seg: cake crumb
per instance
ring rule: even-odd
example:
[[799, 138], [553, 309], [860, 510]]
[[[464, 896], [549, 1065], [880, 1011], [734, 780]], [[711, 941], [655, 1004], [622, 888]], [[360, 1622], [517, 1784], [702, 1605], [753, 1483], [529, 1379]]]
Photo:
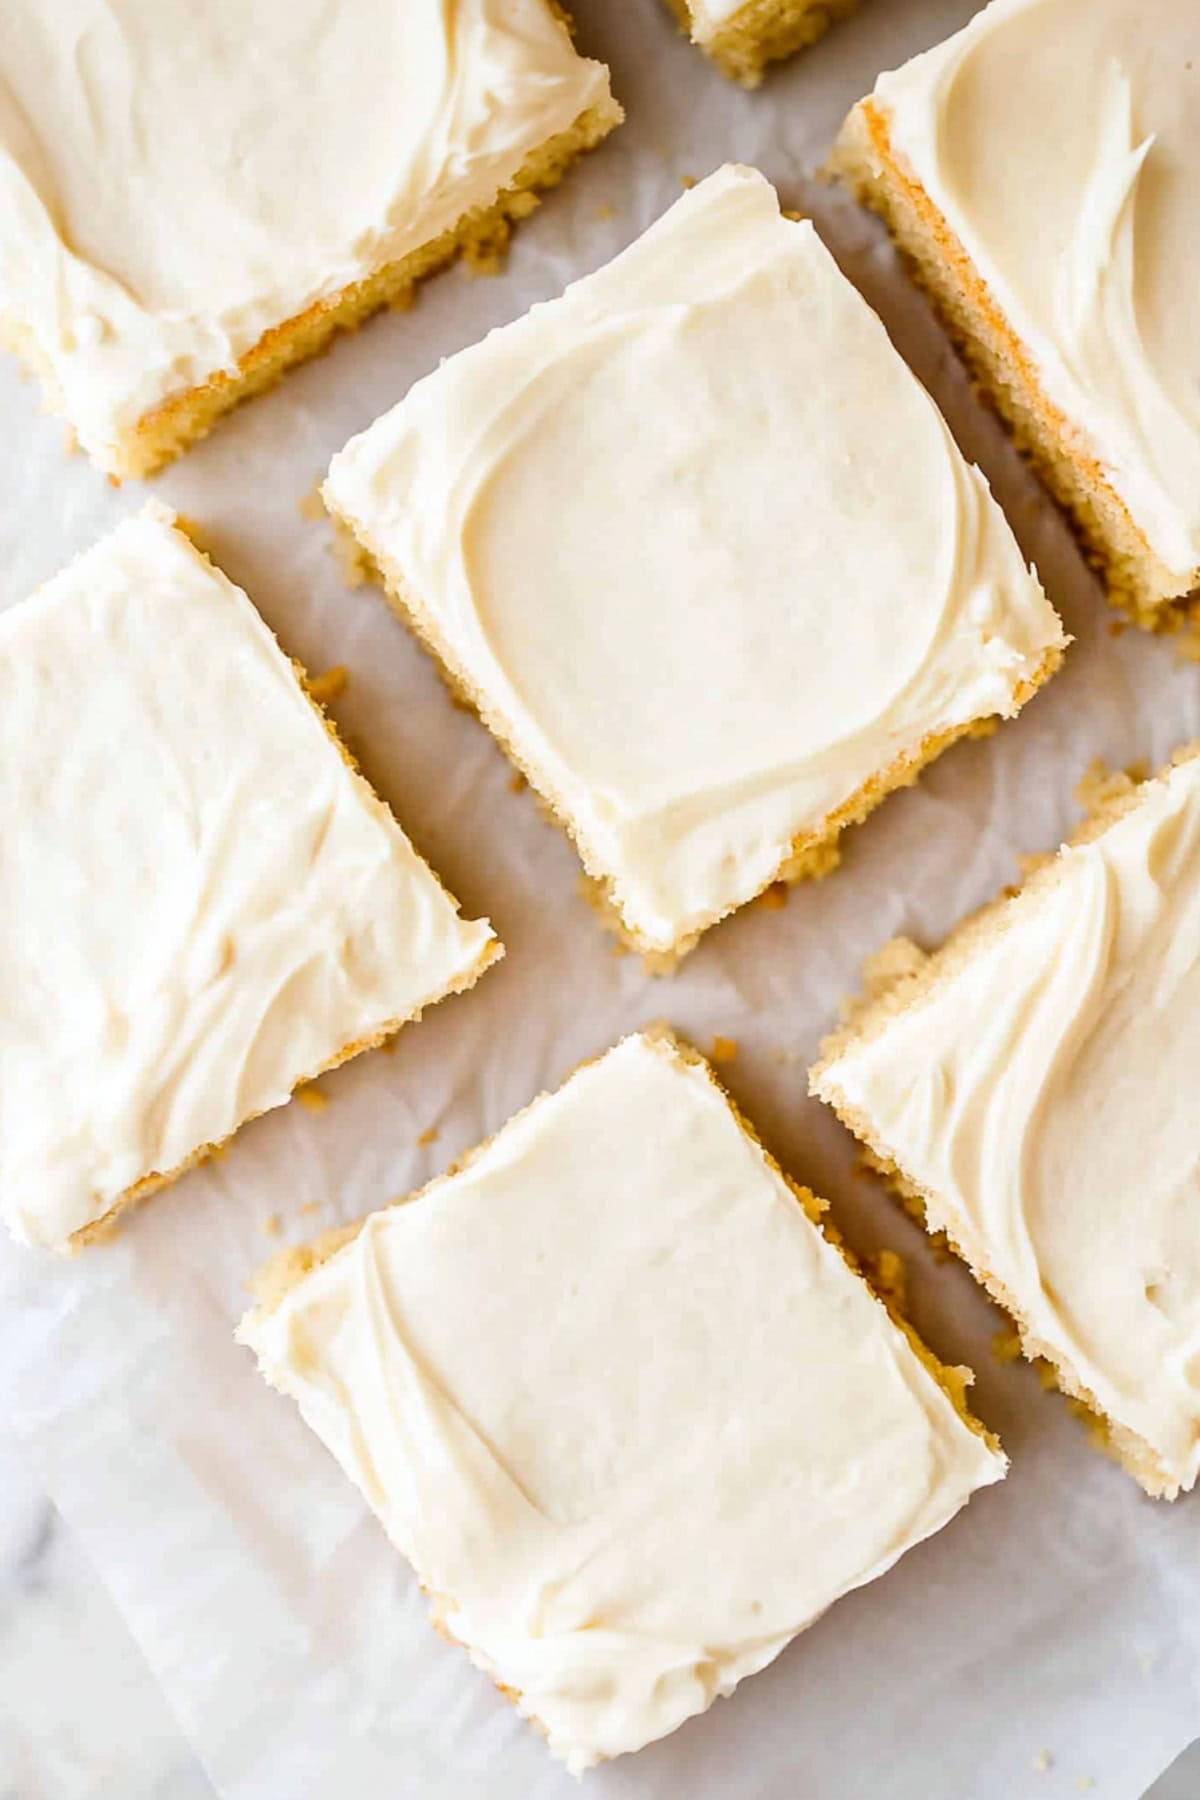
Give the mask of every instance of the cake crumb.
[[1182, 660], [1193, 663], [1200, 663], [1200, 625], [1193, 625], [1181, 632], [1176, 641], [1178, 655]]
[[77, 433], [73, 427], [69, 425], [64, 430], [64, 452], [66, 456], [71, 457], [79, 455], [81, 450], [80, 442]]
[[319, 675], [310, 679], [307, 684], [309, 695], [318, 704], [324, 707], [336, 702], [347, 688], [349, 681], [349, 671], [345, 665], [334, 665]]
[[686, 174], [681, 176], [681, 185], [684, 190], [690, 190], [694, 188], [698, 185], [698, 177]]
[[787, 905], [790, 889], [788, 883], [777, 881], [769, 885], [757, 898], [754, 904], [764, 910], [773, 911], [781, 910]]
[[901, 1254], [889, 1249], [882, 1249], [865, 1259], [870, 1283], [877, 1294], [897, 1311], [904, 1313], [907, 1297], [907, 1269]]
[[298, 1209], [300, 1216], [310, 1216], [320, 1211], [324, 1202], [317, 1200], [311, 1200], [302, 1204]]
[[520, 770], [514, 770], [510, 775], [508, 783], [509, 791], [515, 794], [520, 794], [528, 787], [528, 780]]
[[738, 1053], [738, 1039], [718, 1035], [713, 1038], [710, 1056], [713, 1062], [719, 1064], [727, 1064], [735, 1061]]
[[264, 1222], [263, 1228], [266, 1235], [272, 1238], [279, 1238], [282, 1227], [281, 1217], [276, 1211], [267, 1216]]
[[1045, 1749], [1040, 1749], [1033, 1759], [1032, 1768], [1038, 1772], [1047, 1772], [1052, 1766], [1052, 1758], [1050, 1752]]
[[994, 1334], [992, 1341], [992, 1352], [997, 1361], [1003, 1364], [1011, 1364], [1021, 1359], [1022, 1348], [1019, 1334], [1015, 1327], [1010, 1326], [1001, 1329]]
[[1128, 628], [1128, 622], [1122, 619], [1114, 619], [1109, 621], [1108, 628], [1109, 635], [1114, 638], [1118, 638], [1122, 636]]
[[374, 574], [370, 556], [359, 544], [351, 532], [340, 520], [332, 519], [331, 553], [344, 583], [348, 588], [355, 589], [366, 584]]
[[615, 208], [611, 203], [603, 202], [596, 207], [595, 215], [598, 220], [603, 221], [608, 221], [615, 217]]
[[325, 517], [325, 509], [321, 491], [321, 477], [311, 487], [298, 501], [298, 509], [301, 519], [310, 522], [317, 522]]
[[295, 1090], [295, 1096], [305, 1107], [314, 1112], [322, 1112], [329, 1106], [329, 1097], [312, 1083], [301, 1083]]
[[431, 1126], [419, 1134], [416, 1141], [418, 1146], [423, 1148], [433, 1144], [439, 1136], [439, 1127]]

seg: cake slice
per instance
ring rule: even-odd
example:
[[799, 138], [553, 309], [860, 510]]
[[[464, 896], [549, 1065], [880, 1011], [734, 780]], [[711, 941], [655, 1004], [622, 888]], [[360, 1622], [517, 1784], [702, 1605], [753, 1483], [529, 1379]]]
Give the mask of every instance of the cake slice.
[[998, 1447], [964, 1409], [964, 1370], [945, 1370], [888, 1312], [817, 1225], [822, 1203], [788, 1183], [695, 1053], [663, 1030], [633, 1036], [538, 1100], [424, 1192], [276, 1261], [260, 1282], [261, 1302], [238, 1329], [270, 1383], [292, 1397], [413, 1566], [430, 1599], [434, 1623], [490, 1675], [574, 1772], [662, 1737], [768, 1663], [839, 1596], [875, 1578], [1005, 1470]]
[[353, 0], [207, 0], [200, 12], [182, 0], [9, 0], [0, 10], [0, 337], [44, 378], [50, 404], [66, 417], [91, 460], [115, 477], [145, 475], [178, 453], [229, 408], [382, 306], [407, 304], [416, 282], [458, 254], [493, 260], [512, 222], [622, 118], [603, 66], [577, 56], [555, 0]]
[[1200, 583], [1200, 336], [1194, 315], [1200, 262], [1200, 8], [1169, 0], [993, 0], [961, 32], [881, 80], [849, 116], [832, 164], [887, 221], [980, 381], [1070, 516], [1112, 599], [1145, 627], [1171, 628], [1195, 611]]
[[1090, 822], [1056, 857], [1043, 860], [1016, 896], [1000, 899], [958, 928], [935, 955], [923, 959], [911, 944], [892, 948], [893, 971], [842, 1033], [829, 1040], [812, 1075], [812, 1090], [833, 1106], [902, 1193], [921, 1202], [931, 1230], [944, 1230], [981, 1282], [1014, 1315], [1027, 1354], [1048, 1359], [1062, 1388], [1101, 1415], [1109, 1446], [1149, 1493], [1171, 1497], [1194, 1484], [1200, 1465], [1200, 1114], [1194, 1097], [1200, 1040], [1200, 745], [1152, 780], [1110, 782]]
[[667, 967], [711, 925], [777, 880], [823, 874], [836, 863], [838, 834], [956, 738], [1018, 708], [1057, 666], [1065, 638], [979, 472], [964, 461], [934, 404], [897, 355], [879, 321], [840, 273], [810, 224], [782, 217], [774, 190], [757, 171], [728, 165], [692, 190], [617, 260], [441, 366], [335, 458], [324, 486], [326, 503], [381, 572], [388, 594], [567, 830], [628, 944]]
[[0, 617], [0, 1217], [22, 1242], [72, 1249], [260, 1113], [284, 1103], [295, 1086], [381, 1040], [442, 995], [468, 987], [500, 950], [487, 922], [467, 922], [355, 768], [248, 598], [195, 549], [162, 508], [151, 506], [128, 519], [31, 598]]
[[769, 63], [792, 55], [819, 40], [834, 22], [855, 10], [859, 0], [668, 0], [668, 4], [692, 39], [726, 76], [748, 88], [760, 86]]

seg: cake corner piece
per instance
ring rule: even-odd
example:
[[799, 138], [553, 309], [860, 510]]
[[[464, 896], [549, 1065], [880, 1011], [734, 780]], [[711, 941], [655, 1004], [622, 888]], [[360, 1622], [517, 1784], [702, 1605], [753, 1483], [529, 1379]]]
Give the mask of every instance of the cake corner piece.
[[[661, 1026], [629, 1037], [537, 1099], [422, 1192], [275, 1260], [237, 1334], [271, 1384], [293, 1399], [414, 1568], [439, 1629], [465, 1649], [575, 1773], [664, 1736], [769, 1662], [840, 1595], [873, 1579], [1006, 1472], [1002, 1452], [964, 1404], [964, 1372], [943, 1368], [877, 1298], [815, 1221], [821, 1204], [786, 1180], [697, 1051]], [[851, 1455], [860, 1474], [853, 1520], [847, 1520], [843, 1468]], [[387, 1305], [364, 1311], [364, 1281]]]
[[[1036, 859], [1024, 882], [962, 921], [931, 955], [901, 940], [868, 966], [864, 990], [810, 1072], [810, 1086], [867, 1149], [869, 1162], [934, 1231], [943, 1232], [987, 1292], [1013, 1317], [1025, 1355], [1049, 1365], [1061, 1390], [1086, 1411], [1094, 1438], [1154, 1497], [1174, 1498], [1200, 1474], [1200, 1407], [1172, 1371], [1182, 1358], [1188, 1314], [1200, 1303], [1200, 1265], [1177, 1250], [1193, 1236], [1200, 1133], [1188, 1105], [1189, 1019], [1200, 999], [1200, 960], [1192, 948], [1200, 916], [1200, 744], [1184, 747], [1155, 777], [1094, 782], [1089, 816], [1057, 855]], [[1145, 1118], [1155, 1119], [1153, 1150], [1146, 1145]]]

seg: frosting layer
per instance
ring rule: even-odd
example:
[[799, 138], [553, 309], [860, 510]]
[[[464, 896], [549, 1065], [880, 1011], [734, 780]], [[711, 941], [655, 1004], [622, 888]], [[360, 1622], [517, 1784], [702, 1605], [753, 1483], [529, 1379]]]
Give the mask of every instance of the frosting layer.
[[783, 220], [773, 190], [756, 171], [728, 166], [695, 188], [616, 261], [445, 364], [333, 460], [325, 496], [403, 589], [423, 629], [572, 831], [591, 872], [607, 879], [625, 924], [645, 948], [667, 949], [751, 897], [776, 876], [798, 834], [824, 835], [827, 816], [925, 738], [986, 715], [1014, 711], [1017, 687], [1034, 677], [1062, 631], [977, 470], [964, 462], [934, 404], [898, 358], [878, 320], [838, 271], [810, 224]]
[[373, 1214], [350, 1244], [291, 1289], [273, 1313], [251, 1315], [240, 1328], [270, 1381], [292, 1396], [416, 1568], [444, 1625], [546, 1730], [553, 1750], [577, 1770], [660, 1737], [766, 1663], [841, 1594], [870, 1580], [947, 1521], [977, 1487], [1001, 1479], [1005, 1461], [969, 1429], [886, 1311], [825, 1239], [734, 1117], [708, 1072], [656, 1040], [634, 1036], [515, 1118], [461, 1170], [406, 1204]]
[[815, 1079], [818, 1092], [856, 1120], [930, 1199], [930, 1224], [950, 1227], [974, 1266], [1002, 1283], [1032, 1335], [1081, 1379], [1111, 1418], [1146, 1443], [1170, 1486], [1191, 1487], [1200, 1468], [1200, 1120], [1195, 1101], [1195, 1072], [1200, 1051], [1200, 760], [1192, 759], [1143, 788], [1136, 807], [1091, 843], [1062, 851], [1053, 872], [1009, 904], [981, 948], [932, 984], [929, 993], [836, 1056]]
[[544, 0], [356, 0], [350, 6], [307, 0], [210, 0], [199, 10], [161, 0], [9, 0], [0, 10], [0, 314], [30, 333], [57, 382], [82, 443], [101, 463], [115, 439], [170, 395], [232, 368], [265, 332], [444, 233], [473, 207], [490, 204], [531, 153], [594, 105], [609, 104], [607, 72], [579, 56]]
[[246, 1117], [284, 1103], [295, 1083], [474, 976], [494, 941], [487, 923], [466, 923], [382, 804], [347, 764], [268, 629], [243, 594], [194, 550], [160, 507], [133, 516], [25, 603], [0, 618], [0, 1216], [20, 1240], [59, 1247], [147, 1175], [172, 1172], [198, 1149], [228, 1136]]
[[891, 142], [946, 218], [1014, 330], [1032, 354], [1046, 395], [1075, 426], [1158, 557], [1184, 577], [1200, 568], [1200, 338], [1194, 311], [1200, 276], [1200, 13], [1188, 0], [993, 0], [963, 31], [878, 82], [875, 96], [889, 117]]

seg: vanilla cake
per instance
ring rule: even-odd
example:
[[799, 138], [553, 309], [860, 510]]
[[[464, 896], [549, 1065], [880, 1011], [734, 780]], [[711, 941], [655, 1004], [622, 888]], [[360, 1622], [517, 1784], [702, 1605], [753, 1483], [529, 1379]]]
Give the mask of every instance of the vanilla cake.
[[511, 222], [621, 118], [603, 67], [576, 54], [555, 0], [353, 0], [207, 0], [201, 9], [178, 0], [9, 0], [0, 10], [0, 337], [43, 376], [51, 406], [65, 415], [91, 460], [116, 477], [147, 474], [208, 429], [220, 414], [383, 304], [405, 305], [417, 281], [459, 253], [493, 258]]
[[499, 950], [488, 924], [467, 922], [352, 764], [249, 600], [191, 545], [163, 508], [151, 506], [128, 519], [31, 598], [0, 616], [0, 1217], [19, 1240], [60, 1249], [78, 1246], [127, 1203], [149, 1193], [257, 1114], [282, 1104], [296, 1085], [376, 1042], [446, 993], [468, 987]]
[[873, 999], [823, 1051], [812, 1089], [833, 1106], [903, 1193], [922, 1202], [930, 1229], [944, 1230], [980, 1280], [1017, 1320], [1026, 1352], [1052, 1363], [1060, 1385], [1103, 1417], [1109, 1446], [1150, 1493], [1171, 1496], [1194, 1485], [1200, 1465], [1200, 1115], [1195, 1100], [1200, 1047], [1200, 750], [1199, 745], [1150, 782], [1111, 782], [1092, 819], [1071, 844], [1036, 868], [1017, 897], [1001, 899], [964, 924], [928, 959], [908, 945], [890, 956], [899, 978], [877, 983]]
[[666, 0], [692, 39], [728, 77], [751, 89], [760, 85], [768, 64], [791, 55], [817, 41], [835, 21], [851, 13], [859, 0]]
[[807, 223], [783, 218], [773, 189], [755, 170], [728, 166], [697, 186], [615, 261], [444, 364], [335, 458], [323, 489], [327, 504], [381, 572], [388, 593], [571, 836], [627, 942], [667, 967], [703, 930], [778, 879], [825, 873], [837, 860], [837, 835], [956, 737], [1017, 708], [1058, 664], [1063, 632], [979, 473], [962, 459], [938, 411]]
[[992, 0], [961, 32], [882, 79], [842, 129], [833, 164], [887, 220], [990, 396], [1071, 516], [1113, 599], [1143, 625], [1166, 628], [1181, 621], [1200, 586], [1200, 342], [1195, 303], [1200, 275], [1200, 11], [1190, 0]]
[[898, 1324], [816, 1224], [821, 1204], [789, 1184], [733, 1109], [702, 1059], [663, 1030], [632, 1036], [516, 1116], [490, 1141], [418, 1195], [277, 1261], [261, 1282], [262, 1303], [239, 1327], [268, 1381], [292, 1397], [418, 1573], [436, 1623], [512, 1698], [574, 1772], [662, 1737], [766, 1664], [841, 1595], [877, 1577], [913, 1545], [942, 1528], [977, 1488], [1001, 1479], [1005, 1459], [962, 1402], [966, 1370], [945, 1370]]

